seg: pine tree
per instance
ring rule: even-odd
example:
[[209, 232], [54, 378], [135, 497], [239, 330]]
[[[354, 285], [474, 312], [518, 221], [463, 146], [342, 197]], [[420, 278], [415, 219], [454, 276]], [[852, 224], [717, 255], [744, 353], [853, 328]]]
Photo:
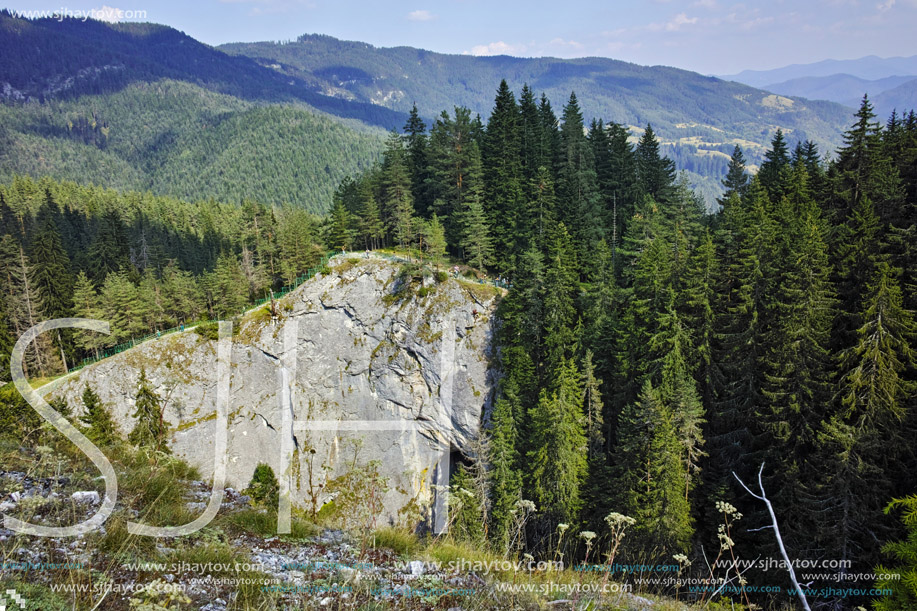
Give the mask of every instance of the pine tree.
[[521, 173], [519, 113], [514, 96], [504, 79], [498, 89], [493, 110], [488, 121], [481, 152], [484, 183], [484, 194], [493, 243], [497, 254], [495, 262], [498, 269], [505, 272], [513, 268], [517, 249], [517, 243], [520, 239], [518, 228], [523, 198]]
[[137, 392], [135, 398], [135, 412], [131, 415], [135, 420], [134, 426], [128, 437], [128, 441], [135, 446], [157, 452], [171, 453], [166, 443], [169, 432], [169, 424], [164, 420], [160, 397], [152, 388], [146, 374], [145, 369], [141, 369]]
[[[45, 316], [53, 319], [69, 317], [72, 307], [73, 285], [69, 258], [64, 250], [54, 216], [58, 210], [48, 190], [46, 198], [39, 213], [40, 222], [29, 258], [31, 262], [31, 283], [42, 305]], [[65, 336], [57, 329], [53, 334], [65, 371], [67, 367], [67, 353], [70, 348], [69, 341], [65, 341]]]
[[389, 137], [384, 155], [383, 172], [383, 215], [393, 241], [403, 248], [410, 244], [413, 238], [411, 222], [414, 210], [410, 179], [405, 162], [401, 138], [393, 131]]
[[315, 246], [315, 233], [313, 221], [305, 210], [297, 208], [287, 208], [283, 214], [278, 234], [278, 241], [280, 261], [280, 270], [287, 285], [293, 284], [297, 276], [305, 272], [318, 261], [319, 255]]
[[464, 190], [462, 206], [460, 214], [461, 237], [459, 244], [464, 254], [464, 259], [480, 270], [491, 263], [493, 252], [491, 233], [487, 217], [485, 213], [482, 201], [481, 163], [476, 144], [472, 142], [467, 174], [471, 186]]
[[637, 519], [633, 541], [629, 544], [634, 552], [641, 552], [647, 557], [669, 557], [674, 553], [685, 553], [693, 532], [689, 505], [684, 495], [685, 471], [680, 457], [682, 453], [671, 414], [650, 382], [646, 380], [637, 402], [629, 403], [621, 415], [618, 427], [618, 441], [615, 451], [615, 476], [616, 504], [620, 511]]
[[733, 193], [740, 197], [744, 196], [748, 186], [749, 178], [746, 169], [746, 161], [743, 153], [738, 143], [735, 147], [730, 160], [726, 175], [722, 182], [724, 189], [724, 194], [716, 200], [723, 208]]
[[83, 410], [82, 420], [86, 429], [85, 433], [90, 440], [97, 445], [106, 446], [111, 445], [119, 440], [117, 429], [110, 413], [94, 390], [87, 383], [82, 394]]
[[219, 256], [215, 270], [211, 276], [210, 289], [211, 308], [214, 318], [223, 318], [233, 316], [241, 312], [247, 303], [248, 292], [246, 288], [246, 281], [238, 261], [234, 256], [228, 253], [224, 253]]
[[575, 522], [582, 505], [582, 488], [587, 471], [587, 456], [588, 442], [584, 428], [583, 403], [583, 392], [579, 382], [579, 374], [573, 360], [567, 359], [559, 366], [551, 392], [543, 390], [536, 405], [528, 410], [531, 421], [532, 449], [528, 452], [531, 493], [536, 504], [552, 522]]
[[426, 225], [425, 238], [427, 254], [433, 261], [437, 268], [444, 257], [446, 250], [445, 230], [437, 215], [434, 213], [429, 221]]
[[352, 245], [351, 216], [341, 200], [337, 199], [332, 207], [330, 215], [326, 244], [334, 250], [350, 250]]
[[779, 127], [771, 143], [771, 147], [766, 153], [757, 176], [761, 184], [767, 191], [771, 202], [779, 202], [783, 194], [782, 187], [787, 181], [787, 173], [790, 167], [790, 157], [787, 143], [782, 131]]
[[416, 213], [423, 216], [427, 216], [431, 202], [426, 201], [426, 188], [428, 161], [426, 126], [420, 116], [415, 102], [403, 130], [405, 134], [408, 173], [410, 177], [412, 196]]
[[672, 195], [672, 189], [675, 183], [675, 167], [674, 162], [667, 158], [662, 156], [659, 150], [659, 144], [652, 127], [648, 124], [640, 140], [636, 150], [636, 169], [640, 187], [642, 192], [660, 203], [668, 202]]
[[562, 222], [555, 230], [549, 245], [544, 278], [544, 332], [544, 361], [540, 371], [549, 378], [555, 378], [566, 361], [571, 356], [575, 341], [574, 329], [576, 312], [573, 297], [575, 293], [577, 274], [576, 257], [566, 228]]
[[109, 273], [130, 268], [129, 245], [123, 221], [115, 209], [109, 209], [102, 217], [97, 233], [90, 246], [87, 258], [90, 266], [89, 274], [96, 284], [101, 284]]

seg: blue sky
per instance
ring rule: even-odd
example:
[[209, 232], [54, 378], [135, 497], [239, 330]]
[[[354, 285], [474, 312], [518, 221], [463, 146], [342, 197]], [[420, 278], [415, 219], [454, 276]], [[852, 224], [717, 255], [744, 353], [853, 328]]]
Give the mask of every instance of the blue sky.
[[917, 0], [774, 0], [758, 2], [736, 2], [728, 0], [567, 0], [560, 2], [505, 0], [168, 0], [111, 0], [107, 3], [56, 0], [23, 2], [7, 0], [7, 8], [18, 10], [56, 10], [85, 11], [89, 9], [115, 9], [146, 12], [146, 20], [173, 26], [204, 42], [215, 45], [223, 42], [294, 39], [302, 33], [320, 33], [381, 46], [409, 45], [447, 53], [495, 54], [571, 57], [597, 55], [645, 64], [664, 64], [712, 74], [734, 73], [746, 68], [764, 69], [831, 58], [848, 59], [869, 55], [889, 56], [917, 54]]

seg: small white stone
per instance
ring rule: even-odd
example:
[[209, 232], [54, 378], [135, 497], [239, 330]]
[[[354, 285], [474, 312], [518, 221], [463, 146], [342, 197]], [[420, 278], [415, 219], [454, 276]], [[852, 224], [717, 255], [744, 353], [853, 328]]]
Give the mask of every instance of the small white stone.
[[99, 504], [101, 501], [99, 493], [96, 491], [76, 491], [71, 496], [72, 500], [77, 503], [82, 503]]

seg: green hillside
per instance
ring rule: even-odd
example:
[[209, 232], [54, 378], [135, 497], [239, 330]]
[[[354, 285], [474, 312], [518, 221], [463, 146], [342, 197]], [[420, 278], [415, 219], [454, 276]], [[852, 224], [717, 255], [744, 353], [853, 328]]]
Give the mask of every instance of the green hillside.
[[316, 212], [325, 211], [334, 189], [343, 177], [366, 168], [381, 150], [383, 133], [373, 128], [352, 129], [338, 120], [300, 106], [259, 105], [186, 83], [164, 80], [151, 83], [134, 83], [114, 93], [48, 101], [41, 104], [0, 105], [0, 180], [9, 180], [14, 174], [46, 175], [62, 180], [100, 184], [121, 189], [146, 190], [192, 200], [214, 197], [228, 202], [249, 198], [270, 204], [292, 203]]
[[504, 78], [517, 94], [526, 83], [538, 94], [544, 92], [551, 100], [565, 100], [574, 90], [587, 120], [595, 117], [641, 129], [651, 123], [667, 154], [674, 158], [679, 168], [712, 180], [695, 182], [715, 183], [724, 176], [733, 145], [740, 144], [752, 164], [758, 164], [778, 126], [792, 143], [808, 139], [816, 143], [822, 151], [833, 152], [841, 142], [841, 131], [851, 118], [851, 110], [834, 103], [783, 97], [740, 84], [669, 67], [649, 67], [598, 57], [576, 59], [491, 57], [440, 54], [410, 47], [378, 48], [359, 42], [344, 41], [321, 35], [306, 35], [290, 43], [259, 42], [222, 45], [218, 48], [234, 55], [243, 55], [296, 79], [310, 79], [330, 95], [357, 102], [368, 102], [406, 113], [415, 102], [422, 117], [435, 118], [443, 108], [466, 106], [486, 119], [493, 107], [494, 85]]

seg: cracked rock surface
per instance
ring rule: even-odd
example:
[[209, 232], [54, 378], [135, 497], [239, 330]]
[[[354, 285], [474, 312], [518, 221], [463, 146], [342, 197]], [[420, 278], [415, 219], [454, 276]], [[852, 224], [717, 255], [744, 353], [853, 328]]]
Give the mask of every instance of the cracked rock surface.
[[[313, 488], [345, 472], [350, 462], [380, 461], [380, 473], [388, 479], [384, 515], [391, 519], [412, 499], [423, 505], [430, 505], [437, 462], [443, 451], [466, 450], [479, 431], [482, 411], [487, 410], [493, 383], [489, 369], [493, 314], [499, 296], [490, 288], [450, 278], [440, 283], [429, 277], [401, 277], [401, 265], [375, 259], [349, 259], [333, 258], [331, 273], [314, 277], [278, 303], [279, 319], [274, 323], [265, 309], [246, 315], [232, 338], [228, 432], [227, 486], [245, 489], [258, 462], [268, 463], [279, 476], [289, 477], [293, 502], [304, 506], [309, 496], [309, 460], [313, 467]], [[110, 409], [124, 436], [133, 427], [134, 396], [142, 367], [163, 401], [165, 418], [171, 426], [172, 451], [197, 466], [207, 480], [213, 475], [216, 414], [216, 341], [208, 340], [191, 330], [151, 341], [86, 368], [62, 381], [50, 394], [65, 397], [76, 414], [82, 413], [82, 388], [89, 382]], [[416, 430], [305, 430], [304, 421], [411, 421]], [[295, 354], [285, 353], [284, 338], [290, 325], [295, 329]], [[281, 455], [283, 448], [293, 448], [288, 469]], [[290, 371], [293, 356], [297, 365]]]

